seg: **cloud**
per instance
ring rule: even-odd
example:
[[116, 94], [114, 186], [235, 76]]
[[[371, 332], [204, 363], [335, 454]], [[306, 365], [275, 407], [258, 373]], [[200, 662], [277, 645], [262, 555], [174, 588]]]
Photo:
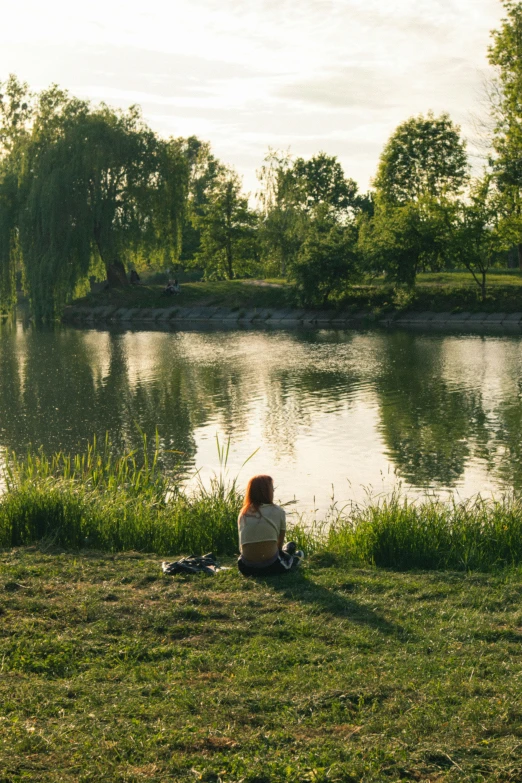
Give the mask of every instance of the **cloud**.
[[105, 89], [117, 89], [137, 93], [158, 94], [165, 98], [180, 95], [212, 94], [212, 86], [221, 80], [237, 78], [239, 73], [244, 78], [253, 78], [259, 75], [259, 70], [245, 63], [239, 67], [235, 64], [199, 56], [156, 51], [127, 46], [50, 45], [44, 44], [34, 44], [25, 49], [17, 45], [2, 45], [0, 52], [0, 77], [14, 70], [35, 85], [44, 86], [52, 82], [64, 83], [64, 77], [69, 85], [74, 85], [79, 89], [97, 84], [101, 93]]
[[255, 167], [259, 165], [269, 144], [308, 156], [320, 150], [339, 155], [347, 171], [365, 188], [374, 171], [382, 147], [397, 124], [413, 114], [446, 110], [470, 132], [467, 117], [477, 107], [482, 69], [487, 68], [486, 53], [490, 28], [497, 26], [503, 10], [498, 0], [332, 0], [179, 0], [171, 4], [158, 0], [92, 0], [87, 4], [69, 4], [65, 12], [61, 0], [19, 0], [6, 5], [0, 36], [0, 80], [12, 70], [38, 90], [55, 81], [80, 96], [122, 107], [137, 102], [143, 106], [145, 120], [164, 135], [187, 135], [195, 133], [209, 140], [218, 156], [241, 169], [249, 189], [255, 188]]
[[376, 68], [365, 68], [361, 66], [346, 65], [336, 70], [327, 71], [319, 76], [306, 80], [297, 81], [286, 85], [278, 90], [278, 94], [282, 97], [304, 103], [335, 109], [349, 109], [353, 107], [361, 107], [382, 110], [393, 105], [397, 102], [393, 99], [393, 86], [386, 74]]

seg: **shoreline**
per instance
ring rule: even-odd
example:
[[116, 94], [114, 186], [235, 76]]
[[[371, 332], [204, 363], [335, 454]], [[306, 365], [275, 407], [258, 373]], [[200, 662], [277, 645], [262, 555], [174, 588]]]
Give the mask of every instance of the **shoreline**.
[[[167, 475], [160, 467], [160, 449], [149, 448], [144, 437], [142, 454], [135, 451], [117, 456], [109, 444], [92, 443], [84, 453], [72, 455], [59, 452], [48, 456], [41, 450], [31, 451], [21, 460], [12, 454], [6, 470], [6, 490], [0, 497], [0, 549], [49, 543], [70, 550], [94, 549], [108, 552], [141, 551], [161, 555], [214, 553], [219, 557], [237, 554], [237, 515], [243, 499], [234, 480], [229, 481], [220, 473], [209, 489], [185, 487], [179, 477]], [[442, 501], [427, 496], [416, 504], [397, 494], [338, 511], [334, 509], [319, 521], [301, 516], [290, 522], [288, 534], [308, 556], [316, 554], [365, 567], [374, 566], [404, 570], [414, 569], [484, 571], [522, 565], [522, 499], [514, 491], [511, 495], [489, 500]]]
[[311, 327], [354, 328], [368, 326], [433, 328], [474, 330], [499, 329], [514, 332], [522, 332], [522, 312], [509, 313], [465, 312], [456, 313], [448, 312], [412, 311], [377, 314], [367, 311], [351, 311], [339, 312], [323, 310], [280, 308], [232, 308], [207, 306], [148, 308], [129, 308], [113, 306], [88, 307], [71, 305], [64, 311], [62, 322], [80, 325], [109, 324], [127, 325], [142, 324], [152, 324], [166, 328], [182, 324], [199, 324], [253, 326], [267, 326], [280, 328]]

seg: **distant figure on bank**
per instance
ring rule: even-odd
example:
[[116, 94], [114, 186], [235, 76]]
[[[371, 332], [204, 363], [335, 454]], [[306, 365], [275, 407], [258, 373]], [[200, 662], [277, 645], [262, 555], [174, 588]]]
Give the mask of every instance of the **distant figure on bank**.
[[140, 283], [140, 277], [136, 270], [132, 269], [130, 272], [130, 284], [133, 285], [139, 285]]
[[162, 293], [165, 295], [172, 295], [181, 293], [180, 286], [177, 279], [169, 279]]
[[298, 566], [304, 556], [302, 551], [296, 551], [295, 542], [290, 542], [283, 547], [286, 531], [286, 515], [283, 508], [273, 503], [274, 489], [272, 477], [265, 475], [257, 475], [250, 479], [247, 486], [244, 502], [238, 518], [239, 542], [241, 555], [238, 560], [238, 569], [244, 576], [261, 576], [285, 573]]

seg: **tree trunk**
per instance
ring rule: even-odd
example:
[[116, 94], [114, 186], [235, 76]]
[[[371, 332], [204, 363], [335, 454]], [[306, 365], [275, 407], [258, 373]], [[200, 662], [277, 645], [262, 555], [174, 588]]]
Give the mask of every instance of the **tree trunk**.
[[226, 245], [226, 258], [228, 270], [228, 276], [231, 281], [234, 277], [233, 266], [233, 257], [232, 246], [230, 240], [227, 240]]
[[519, 269], [521, 269], [522, 271], [522, 243], [520, 243], [517, 245], [517, 249], [518, 259]]
[[124, 265], [119, 259], [116, 259], [111, 263], [106, 264], [107, 284], [112, 287], [126, 287], [130, 285], [129, 281], [127, 277]]
[[482, 296], [482, 301], [484, 302], [486, 298], [486, 272], [482, 272], [481, 292]]
[[111, 247], [102, 241], [102, 231], [99, 224], [95, 226], [93, 231], [96, 244], [100, 257], [106, 269], [107, 281], [108, 286], [113, 287], [128, 287], [130, 283], [127, 277], [124, 265]]

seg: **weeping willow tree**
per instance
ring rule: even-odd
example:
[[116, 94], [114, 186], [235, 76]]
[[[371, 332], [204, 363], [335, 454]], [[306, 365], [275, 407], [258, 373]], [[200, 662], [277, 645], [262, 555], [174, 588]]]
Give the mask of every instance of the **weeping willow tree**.
[[146, 126], [137, 107], [132, 107], [126, 112], [116, 111], [105, 105], [95, 108], [52, 86], [37, 97], [23, 141], [4, 155], [4, 170], [16, 168], [15, 180], [5, 176], [0, 187], [0, 261], [2, 278], [11, 278], [18, 258], [22, 264], [25, 283], [35, 317], [47, 321], [57, 315], [80, 281], [85, 280], [94, 267], [103, 264], [109, 285], [127, 286], [126, 266], [135, 259], [162, 254], [168, 262], [179, 256], [187, 187], [187, 165], [179, 142], [162, 140]]
[[18, 242], [17, 243], [16, 218], [17, 194], [16, 179], [5, 171], [0, 178], [0, 311], [12, 311], [16, 301], [16, 274]]
[[27, 136], [27, 127], [32, 111], [30, 103], [28, 85], [20, 81], [12, 74], [5, 82], [0, 82], [0, 310], [10, 311], [14, 306], [16, 299], [16, 272], [20, 262], [18, 225], [19, 201], [20, 151]]

